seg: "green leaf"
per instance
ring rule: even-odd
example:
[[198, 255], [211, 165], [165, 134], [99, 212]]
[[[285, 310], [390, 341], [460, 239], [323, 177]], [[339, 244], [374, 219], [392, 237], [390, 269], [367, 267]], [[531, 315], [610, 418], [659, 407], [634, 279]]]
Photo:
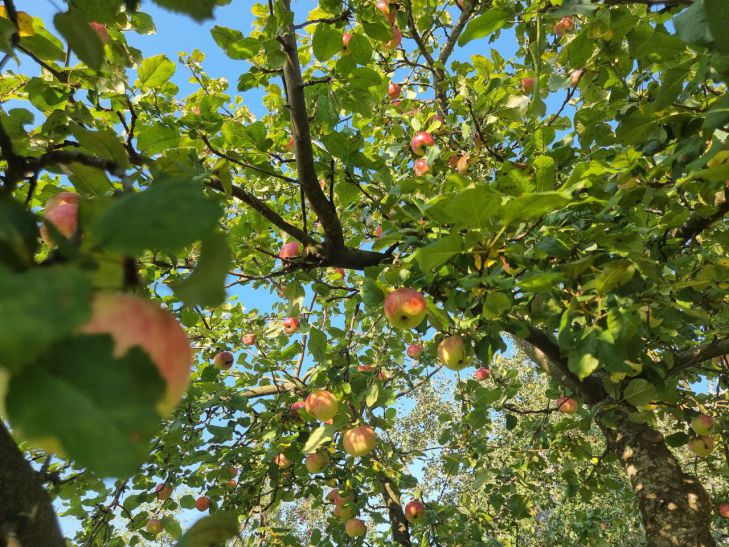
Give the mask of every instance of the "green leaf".
[[595, 282], [595, 286], [598, 292], [603, 293], [607, 293], [617, 287], [625, 284], [631, 280], [635, 274], [636, 268], [634, 264], [626, 261], [618, 261], [607, 264], [603, 269]]
[[38, 246], [38, 230], [34, 215], [19, 203], [5, 194], [0, 194], [0, 267], [4, 265], [15, 270], [23, 269], [32, 265], [34, 254]]
[[146, 353], [136, 346], [119, 358], [113, 357], [114, 343], [109, 335], [95, 336], [78, 336], [55, 345], [19, 374], [12, 377], [7, 398], [7, 408], [11, 422], [29, 440], [37, 439], [41, 440], [56, 439], [65, 453], [81, 466], [87, 467], [102, 477], [127, 476], [135, 471], [148, 455], [148, 441], [159, 429], [160, 417], [155, 409], [164, 392], [164, 382]]
[[367, 394], [365, 398], [365, 403], [367, 407], [372, 408], [376, 403], [379, 397], [380, 391], [378, 382], [373, 382], [370, 386], [368, 390]]
[[722, 54], [729, 54], [729, 3], [725, 0], [704, 0], [704, 7], [707, 17], [708, 25], [715, 41], [716, 47]]
[[591, 375], [596, 370], [600, 363], [597, 357], [591, 352], [591, 348], [589, 347], [581, 348], [575, 353], [570, 355], [568, 359], [568, 369], [572, 372], [581, 380]]
[[158, 55], [144, 59], [138, 73], [139, 79], [142, 87], [151, 88], [159, 88], [169, 80], [174, 74], [177, 66], [164, 55]]
[[152, 0], [158, 5], [168, 10], [186, 14], [197, 20], [203, 20], [212, 18], [215, 6], [228, 4], [231, 0]]
[[490, 292], [484, 301], [482, 313], [482, 316], [487, 319], [500, 319], [506, 311], [510, 310], [513, 304], [512, 297], [508, 294], [497, 292]]
[[353, 33], [348, 45], [348, 49], [352, 60], [361, 65], [365, 65], [369, 63], [372, 56], [372, 47], [367, 37], [357, 33]]
[[302, 448], [302, 452], [305, 454], [309, 454], [316, 451], [326, 443], [332, 440], [334, 434], [337, 430], [337, 427], [333, 424], [325, 424], [320, 426], [315, 430], [311, 434]]
[[105, 172], [99, 169], [75, 162], [67, 166], [66, 169], [70, 180], [78, 192], [80, 194], [88, 196], [102, 196], [111, 190], [112, 186], [110, 181]]
[[326, 359], [327, 336], [322, 331], [314, 327], [311, 327], [307, 347], [310, 353], [316, 362], [320, 363]]
[[695, 45], [709, 45], [713, 42], [713, 38], [704, 7], [704, 1], [698, 0], [672, 19], [678, 35], [684, 42]]
[[79, 270], [64, 266], [53, 266], [17, 274], [0, 267], [0, 349], [0, 365], [12, 370], [19, 370], [21, 366], [32, 362], [52, 344], [71, 334], [90, 317], [91, 288], [88, 277]]
[[489, 226], [500, 210], [501, 206], [501, 195], [488, 187], [481, 186], [468, 189], [461, 192], [442, 197], [432, 201], [426, 212], [430, 217], [439, 222], [447, 224], [455, 224], [459, 226], [470, 228], [485, 228]]
[[568, 204], [571, 200], [571, 193], [566, 191], [550, 191], [524, 194], [514, 198], [504, 206], [503, 217], [504, 222], [509, 223], [516, 221], [523, 221], [542, 216], [552, 212]]
[[374, 40], [385, 42], [389, 41], [392, 37], [392, 31], [387, 25], [381, 22], [371, 22], [363, 21], [362, 24], [364, 30], [367, 35]]
[[655, 387], [645, 379], [639, 378], [631, 381], [625, 389], [624, 393], [624, 397], [627, 402], [636, 407], [641, 407], [646, 405], [653, 401], [657, 398], [657, 393]]
[[68, 43], [73, 52], [77, 55], [79, 59], [92, 69], [97, 70], [101, 67], [104, 56], [103, 42], [89, 24], [88, 20], [75, 10], [71, 9], [69, 12], [56, 14], [54, 18], [54, 24], [58, 30]]
[[432, 326], [438, 330], [443, 331], [447, 330], [452, 322], [447, 312], [427, 299], [426, 303], [428, 320]]
[[685, 432], [676, 432], [676, 433], [669, 435], [665, 437], [665, 441], [667, 445], [674, 448], [685, 445], [689, 442], [690, 438]]
[[233, 513], [220, 512], [203, 518], [197, 521], [185, 534], [176, 545], [176, 547], [209, 547], [223, 544], [228, 540], [237, 536], [239, 531], [239, 526], [238, 517]]
[[217, 202], [205, 196], [199, 185], [191, 182], [164, 179], [156, 182], [143, 192], [126, 195], [114, 203], [103, 213], [94, 226], [93, 235], [98, 244], [108, 249], [130, 256], [138, 256], [148, 249], [174, 253], [193, 242], [204, 239], [214, 229], [221, 214], [221, 209]]
[[566, 279], [564, 275], [558, 272], [542, 272], [534, 271], [521, 277], [518, 284], [522, 291], [537, 292], [548, 292], [554, 289], [560, 283]]
[[317, 24], [313, 34], [312, 43], [313, 53], [317, 60], [323, 62], [329, 59], [342, 50], [343, 45], [342, 38], [342, 33], [337, 30], [330, 25], [325, 23]]
[[471, 20], [461, 35], [458, 40], [458, 45], [463, 46], [471, 41], [491, 34], [502, 28], [507, 22], [509, 17], [509, 13], [500, 9], [491, 9]]
[[180, 131], [172, 127], [154, 124], [156, 125], [138, 125], [135, 132], [137, 140], [137, 148], [143, 153], [152, 156], [162, 153], [169, 149], [175, 148], [180, 143]]
[[129, 164], [128, 156], [124, 145], [114, 131], [110, 129], [106, 129], [99, 131], [90, 131], [77, 124], [71, 125], [71, 132], [84, 149], [90, 151], [93, 155], [112, 160], [123, 170], [127, 168]]
[[231, 262], [231, 254], [226, 235], [215, 231], [203, 241], [200, 256], [192, 273], [185, 279], [171, 286], [175, 293], [187, 306], [215, 307], [223, 303], [226, 295], [224, 285]]
[[251, 58], [258, 53], [261, 48], [261, 43], [258, 39], [251, 37], [246, 37], [240, 31], [217, 25], [211, 30], [211, 34], [217, 45], [221, 47], [229, 58], [237, 60], [246, 60]]
[[418, 261], [422, 270], [428, 272], [443, 265], [454, 256], [462, 252], [463, 248], [463, 240], [461, 236], [453, 234], [445, 237], [438, 240], [434, 243], [424, 247], [418, 248], [415, 253], [415, 257]]
[[537, 156], [534, 161], [533, 164], [535, 172], [536, 190], [540, 192], [548, 191], [555, 187], [556, 175], [556, 163], [552, 157], [548, 156]]
[[384, 293], [375, 280], [368, 278], [363, 282], [360, 292], [363, 303], [367, 306], [372, 307], [380, 305], [383, 303], [385, 295]]

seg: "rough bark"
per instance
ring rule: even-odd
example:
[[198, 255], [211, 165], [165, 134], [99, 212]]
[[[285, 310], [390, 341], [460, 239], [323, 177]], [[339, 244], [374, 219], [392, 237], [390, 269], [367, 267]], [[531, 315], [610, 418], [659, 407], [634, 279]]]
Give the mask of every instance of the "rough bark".
[[4, 424], [0, 424], [0, 487], [0, 534], [0, 544], [3, 544], [9, 534], [15, 534], [22, 546], [65, 547], [65, 543], [50, 499], [35, 471], [25, 459]]
[[617, 456], [630, 481], [633, 490], [637, 497], [645, 529], [648, 547], [708, 547], [716, 545], [710, 533], [711, 511], [711, 501], [697, 477], [684, 472], [666, 444], [661, 433], [646, 425], [632, 422], [625, 411], [619, 410], [610, 413], [610, 419], [618, 426], [612, 429], [606, 425], [607, 420], [602, 420], [601, 426], [609, 447]]
[[383, 499], [388, 510], [393, 542], [398, 545], [410, 547], [411, 543], [408, 522], [405, 517], [400, 500], [400, 493], [394, 482], [388, 478], [383, 478], [381, 483]]

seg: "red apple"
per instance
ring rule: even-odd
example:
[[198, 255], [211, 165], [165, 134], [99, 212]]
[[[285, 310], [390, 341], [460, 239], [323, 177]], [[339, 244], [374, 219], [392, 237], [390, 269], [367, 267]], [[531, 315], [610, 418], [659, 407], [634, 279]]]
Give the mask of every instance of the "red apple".
[[337, 413], [339, 406], [337, 399], [332, 393], [326, 390], [316, 390], [307, 396], [305, 403], [305, 410], [321, 421], [331, 420]]
[[344, 279], [346, 276], [346, 271], [342, 268], [335, 268], [334, 271], [334, 275], [335, 279]]
[[401, 87], [398, 83], [390, 82], [388, 88], [388, 96], [393, 100], [394, 100], [400, 97], [401, 93]]
[[196, 499], [195, 505], [198, 511], [204, 512], [204, 511], [208, 510], [210, 505], [210, 501], [208, 497], [206, 496], [201, 496]]
[[360, 519], [356, 518], [351, 518], [346, 522], [345, 527], [346, 534], [350, 537], [360, 537], [365, 535], [367, 531], [366, 523]]
[[158, 499], [162, 501], [169, 499], [173, 492], [173, 487], [166, 483], [160, 483], [156, 486], [155, 490]]
[[487, 368], [480, 368], [475, 371], [474, 377], [475, 375], [476, 380], [481, 381], [483, 381], [489, 378], [490, 374], [490, 370]]
[[302, 414], [305, 410], [305, 401], [298, 401], [291, 404], [289, 408], [289, 417], [294, 418], [292, 419], [300, 420], [304, 418]]
[[346, 32], [345, 32], [342, 37], [343, 49], [345, 52], [348, 51], [348, 46], [350, 41], [352, 37], [352, 33]]
[[697, 435], [709, 435], [714, 426], [714, 421], [712, 417], [705, 414], [701, 414], [693, 418], [691, 422], [691, 427]]
[[88, 24], [97, 35], [103, 44], [109, 44], [110, 38], [107, 27], [104, 24], [92, 21]]
[[289, 152], [293, 152], [295, 149], [295, 140], [293, 136], [291, 136], [287, 142], [285, 147]]
[[413, 359], [418, 359], [422, 356], [423, 352], [423, 346], [420, 344], [410, 344], [406, 350], [407, 355]]
[[344, 431], [342, 435], [343, 449], [349, 454], [356, 457], [361, 457], [370, 453], [375, 447], [377, 439], [375, 432], [370, 426], [365, 425], [361, 425]]
[[300, 325], [298, 318], [294, 317], [288, 317], [282, 321], [283, 329], [285, 333], [290, 335], [295, 333], [298, 329]]
[[318, 473], [325, 469], [329, 462], [329, 454], [325, 451], [318, 452], [312, 453], [307, 456], [305, 464], [306, 468], [309, 473]]
[[383, 235], [383, 230], [382, 226], [377, 226], [377, 228], [375, 230], [374, 235], [379, 238], [380, 237]]
[[148, 520], [145, 528], [147, 532], [156, 535], [160, 533], [164, 528], [162, 523], [160, 519], [152, 518]]
[[414, 172], [417, 177], [422, 176], [430, 172], [431, 169], [427, 162], [425, 158], [418, 158], [414, 163]]
[[376, 368], [371, 365], [358, 365], [355, 369], [359, 372], [373, 372]]
[[232, 490], [233, 489], [236, 487], [237, 483], [234, 479], [229, 479], [225, 484], [225, 485], [227, 488]]
[[421, 501], [417, 500], [412, 500], [405, 506], [404, 513], [406, 519], [411, 523], [417, 522], [421, 520], [425, 515], [425, 505]]
[[719, 509], [718, 510], [720, 515], [724, 518], [725, 518], [729, 519], [729, 503], [723, 503], [719, 505]]
[[243, 335], [241, 339], [243, 344], [248, 346], [255, 345], [257, 340], [257, 335], [253, 333], [247, 333]]
[[289, 259], [301, 256], [301, 247], [299, 242], [291, 242], [283, 245], [278, 256], [283, 259]]
[[456, 170], [459, 174], [464, 175], [468, 174], [469, 168], [469, 163], [470, 159], [469, 155], [462, 155], [458, 160], [456, 164]]
[[[63, 237], [68, 238], [72, 237], [76, 232], [78, 227], [79, 195], [71, 192], [60, 192], [49, 199], [44, 211], [44, 217], [46, 222], [54, 226]], [[40, 231], [42, 237], [48, 246], [53, 246], [55, 245], [45, 225], [42, 225]]]
[[393, 25], [391, 28], [392, 34], [392, 39], [386, 42], [384, 46], [385, 50], [392, 50], [397, 48], [401, 44], [402, 38], [402, 34], [399, 28]]
[[342, 502], [344, 498], [341, 497], [338, 491], [339, 490], [335, 488], [330, 491], [325, 498], [327, 502], [335, 504], [338, 504]]
[[223, 351], [215, 355], [214, 359], [214, 363], [215, 367], [221, 370], [229, 370], [233, 366], [234, 362], [234, 358], [233, 354], [227, 351]]
[[420, 156], [424, 156], [427, 150], [427, 147], [435, 145], [435, 141], [431, 134], [427, 132], [418, 132], [412, 137], [411, 142], [411, 148], [416, 155]]
[[569, 397], [564, 396], [556, 399], [556, 404], [559, 412], [567, 414], [571, 414], [576, 413], [578, 409], [578, 405], [577, 401]]
[[290, 467], [292, 463], [283, 453], [279, 453], [279, 454], [275, 456], [274, 461], [279, 468], [284, 469]]
[[528, 77], [526, 78], [522, 78], [520, 82], [521, 87], [523, 91], [523, 92], [528, 94], [532, 92], [534, 85], [534, 78], [532, 77]]
[[457, 371], [464, 369], [469, 363], [467, 348], [465, 341], [461, 335], [453, 335], [441, 341], [438, 347], [438, 354], [439, 360], [443, 363], [446, 368]]
[[560, 37], [561, 37], [574, 27], [572, 17], [566, 16], [568, 17], [564, 17], [557, 22], [555, 26], [555, 34]]
[[411, 329], [416, 327], [422, 323], [427, 313], [427, 305], [424, 297], [420, 292], [410, 288], [400, 288], [391, 292], [385, 297], [384, 304], [384, 314], [391, 325], [396, 328], [403, 329]]
[[238, 468], [232, 465], [227, 468], [227, 471], [230, 478], [233, 478], [237, 476], [239, 472]]
[[146, 352], [167, 386], [166, 393], [158, 405], [159, 412], [166, 415], [176, 406], [187, 388], [193, 357], [188, 338], [174, 316], [154, 303], [139, 297], [123, 294], [97, 293], [92, 302], [91, 319], [79, 331], [84, 334], [109, 334], [113, 340], [115, 357], [122, 357], [133, 347], [139, 347]]
[[714, 447], [714, 441], [713, 437], [709, 436], [701, 436], [693, 438], [689, 442], [689, 450], [699, 457], [706, 457], [713, 451]]

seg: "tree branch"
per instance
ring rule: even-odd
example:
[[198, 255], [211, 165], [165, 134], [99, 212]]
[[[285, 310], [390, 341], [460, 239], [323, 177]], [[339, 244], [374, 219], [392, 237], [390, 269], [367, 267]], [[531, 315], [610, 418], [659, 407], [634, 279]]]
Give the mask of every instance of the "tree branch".
[[725, 192], [725, 201], [721, 204], [713, 215], [703, 217], [695, 215], [688, 219], [678, 231], [675, 236], [685, 241], [688, 241], [695, 238], [696, 236], [729, 213], [729, 192]]
[[411, 543], [408, 523], [405, 518], [400, 499], [400, 493], [395, 483], [390, 478], [385, 476], [381, 480], [382, 496], [389, 513], [393, 542], [399, 545], [410, 547]]
[[674, 365], [671, 374], [674, 375], [685, 369], [720, 356], [729, 354], [729, 335], [715, 340], [709, 343], [676, 353], [674, 359]]

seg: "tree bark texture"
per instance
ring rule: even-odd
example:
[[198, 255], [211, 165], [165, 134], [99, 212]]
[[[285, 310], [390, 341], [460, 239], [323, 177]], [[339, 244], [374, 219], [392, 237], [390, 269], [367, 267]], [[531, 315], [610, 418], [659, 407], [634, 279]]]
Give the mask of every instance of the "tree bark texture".
[[383, 499], [388, 510], [393, 542], [398, 545], [409, 547], [411, 546], [409, 527], [408, 521], [406, 520], [400, 499], [400, 493], [395, 483], [390, 478], [384, 477], [381, 482], [382, 492]]

